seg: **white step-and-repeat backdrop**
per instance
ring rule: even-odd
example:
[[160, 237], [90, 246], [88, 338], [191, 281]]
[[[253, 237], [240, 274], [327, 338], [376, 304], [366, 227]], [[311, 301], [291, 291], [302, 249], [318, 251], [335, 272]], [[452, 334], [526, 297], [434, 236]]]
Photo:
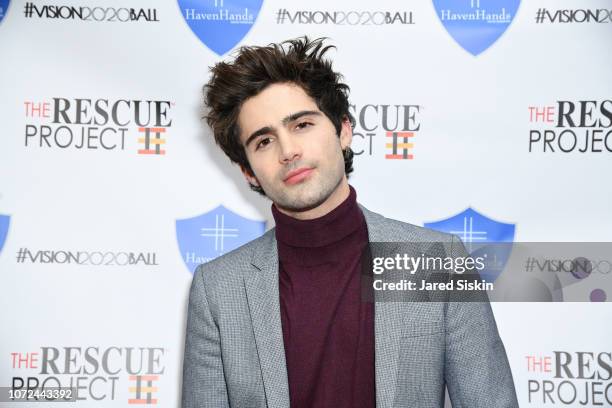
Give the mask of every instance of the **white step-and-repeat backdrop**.
[[[612, 10], [610, 1], [446, 0], [356, 2], [352, 1], [210, 0], [148, 1], [88, 0], [0, 0], [0, 115], [2, 126], [0, 169], [0, 387], [76, 387], [79, 391], [78, 407], [113, 407], [137, 405], [178, 406], [187, 293], [195, 266], [247, 242], [273, 226], [268, 202], [248, 189], [237, 168], [223, 156], [202, 121], [202, 87], [208, 78], [208, 67], [230, 55], [239, 45], [263, 45], [299, 36], [326, 37], [338, 48], [330, 54], [351, 89], [352, 110], [357, 120], [353, 148], [357, 155], [351, 181], [363, 205], [386, 216], [459, 234], [465, 241], [543, 242], [612, 241]], [[610, 290], [590, 286], [582, 303], [494, 303], [494, 310], [512, 367], [521, 407], [612, 406], [612, 311]], [[610, 273], [603, 263], [600, 273]]]

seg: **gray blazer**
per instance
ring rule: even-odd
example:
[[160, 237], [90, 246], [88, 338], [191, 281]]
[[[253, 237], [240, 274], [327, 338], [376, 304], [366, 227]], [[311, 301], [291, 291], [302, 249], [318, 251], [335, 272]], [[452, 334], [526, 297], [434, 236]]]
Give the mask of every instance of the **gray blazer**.
[[[287, 408], [290, 404], [279, 304], [277, 245], [273, 228], [259, 238], [225, 255], [198, 267], [194, 275], [190, 292], [183, 369], [182, 408], [210, 407]], [[444, 407], [445, 385], [455, 408], [494, 408], [518, 407], [512, 376], [503, 344], [499, 336], [489, 302], [386, 302], [377, 300], [375, 304], [375, 368], [376, 406], [380, 408], [403, 407], [423, 408]], [[465, 254], [463, 244], [454, 236], [389, 219], [361, 207], [366, 220], [370, 242], [405, 242], [426, 241], [447, 242], [453, 256]]]

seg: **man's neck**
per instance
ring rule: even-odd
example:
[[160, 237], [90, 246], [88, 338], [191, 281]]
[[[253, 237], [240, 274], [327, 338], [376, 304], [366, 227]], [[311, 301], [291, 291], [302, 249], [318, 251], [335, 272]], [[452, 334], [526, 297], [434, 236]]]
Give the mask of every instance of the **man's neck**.
[[302, 211], [293, 211], [285, 209], [275, 205], [280, 212], [293, 218], [300, 220], [308, 220], [321, 217], [327, 214], [333, 210], [346, 200], [350, 194], [350, 190], [348, 182], [345, 176], [339, 185], [325, 201], [318, 206], [308, 210]]

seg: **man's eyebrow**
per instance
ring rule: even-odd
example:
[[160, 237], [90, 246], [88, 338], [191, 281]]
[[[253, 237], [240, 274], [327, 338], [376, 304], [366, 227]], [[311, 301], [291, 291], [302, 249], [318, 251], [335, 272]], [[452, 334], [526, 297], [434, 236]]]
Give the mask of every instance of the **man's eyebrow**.
[[[320, 116], [323, 114], [319, 111], [304, 110], [289, 115], [282, 119], [281, 123], [285, 126], [291, 122], [295, 121], [304, 116], [312, 115], [315, 116]], [[248, 147], [251, 142], [258, 137], [262, 135], [274, 132], [275, 128], [271, 126], [266, 126], [257, 130], [250, 135], [245, 142], [244, 146]]]
[[294, 121], [304, 116], [312, 115], [315, 116], [320, 116], [322, 113], [319, 111], [315, 111], [303, 110], [305, 111], [300, 111], [296, 113], [289, 115], [282, 120], [282, 124], [285, 126], [289, 123]]
[[248, 147], [251, 142], [258, 137], [262, 135], [270, 133], [274, 131], [274, 128], [269, 126], [265, 126], [252, 133], [247, 139], [245, 142], [244, 147]]

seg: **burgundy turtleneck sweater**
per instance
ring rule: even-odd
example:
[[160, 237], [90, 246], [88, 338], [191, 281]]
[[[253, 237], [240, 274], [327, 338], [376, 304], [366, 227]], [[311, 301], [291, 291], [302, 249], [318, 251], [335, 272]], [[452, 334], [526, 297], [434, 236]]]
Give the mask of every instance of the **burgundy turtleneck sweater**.
[[272, 210], [276, 223], [276, 232], [279, 260], [279, 283], [281, 316], [291, 404], [291, 408], [340, 408], [375, 407], [374, 346], [374, 303], [362, 301], [360, 289], [361, 256], [368, 243], [367, 228], [364, 217], [357, 203], [355, 190], [351, 187], [349, 197], [331, 212], [319, 218], [310, 220], [297, 220], [278, 211], [273, 204]]

